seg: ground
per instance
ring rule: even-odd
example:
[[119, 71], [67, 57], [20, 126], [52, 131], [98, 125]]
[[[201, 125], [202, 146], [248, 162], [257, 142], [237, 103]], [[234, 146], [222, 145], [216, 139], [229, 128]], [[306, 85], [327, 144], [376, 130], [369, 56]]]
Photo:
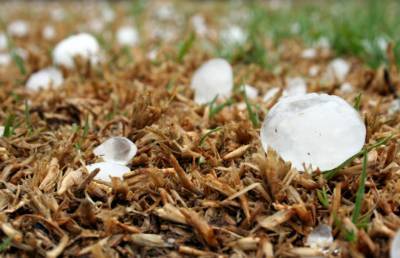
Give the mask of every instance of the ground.
[[[330, 257], [388, 257], [392, 239], [400, 225], [400, 177], [398, 149], [400, 110], [398, 102], [400, 46], [397, 32], [400, 8], [398, 1], [231, 1], [140, 1], [111, 3], [95, 2], [84, 3], [4, 1], [0, 10], [0, 32], [7, 36], [8, 45], [0, 51], [0, 123], [4, 130], [0, 143], [0, 252], [3, 257], [168, 257], [192, 256], [215, 257], [307, 257], [323, 255]], [[364, 119], [367, 129], [366, 145], [358, 154], [331, 171], [298, 172], [272, 150], [265, 154], [260, 141], [260, 126], [269, 109], [279, 100], [282, 90], [266, 100], [262, 96], [275, 86], [283, 90], [290, 78], [301, 78], [307, 83], [307, 92], [323, 92], [340, 96], [353, 105]], [[96, 66], [78, 57], [74, 69], [61, 68], [64, 79], [62, 87], [30, 92], [25, 86], [31, 74], [53, 64], [52, 50], [65, 37], [78, 32], [88, 32], [95, 36], [101, 47], [101, 60]], [[230, 98], [200, 105], [193, 101], [194, 91], [189, 87], [193, 73], [202, 63], [213, 57], [223, 57], [233, 65], [235, 90]], [[92, 180], [96, 173], [88, 173], [84, 166], [100, 160], [92, 150], [111, 136], [126, 136], [138, 146], [137, 154], [128, 164], [131, 172], [107, 182]], [[306, 245], [307, 236], [321, 223], [331, 228], [334, 241], [324, 250]], [[121, 25], [130, 25], [138, 30], [139, 39], [136, 45], [121, 46], [114, 35]], [[17, 19], [27, 22], [28, 33], [17, 36], [8, 26]], [[342, 76], [332, 71], [332, 61], [340, 58], [350, 69]], [[258, 96], [250, 99], [241, 91], [243, 83], [257, 88]], [[42, 32], [47, 25], [55, 29], [52, 37]]]

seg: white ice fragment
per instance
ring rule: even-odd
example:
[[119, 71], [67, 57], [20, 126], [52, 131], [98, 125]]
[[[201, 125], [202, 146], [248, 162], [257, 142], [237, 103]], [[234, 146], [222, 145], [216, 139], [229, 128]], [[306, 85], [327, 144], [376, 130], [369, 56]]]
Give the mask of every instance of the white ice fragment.
[[50, 15], [52, 19], [56, 21], [60, 21], [64, 19], [65, 17], [65, 13], [63, 9], [60, 8], [62, 7], [57, 7], [55, 8], [51, 8], [50, 11]]
[[51, 87], [56, 88], [60, 86], [63, 82], [63, 76], [61, 72], [57, 69], [53, 67], [49, 67], [41, 70], [32, 74], [31, 75], [28, 80], [26, 84], [26, 88], [31, 91], [37, 91], [43, 89], [47, 89]]
[[79, 56], [85, 59], [89, 59], [92, 64], [96, 64], [99, 60], [100, 47], [96, 39], [92, 35], [85, 33], [82, 33], [70, 36], [58, 43], [54, 49], [53, 54], [53, 62], [57, 65], [65, 66], [67, 68], [74, 68], [74, 58]]
[[5, 127], [4, 126], [0, 126], [0, 137], [3, 137], [4, 135]]
[[310, 246], [312, 248], [324, 249], [329, 247], [333, 242], [332, 230], [331, 227], [325, 224], [320, 224], [309, 234], [306, 240], [306, 245]]
[[15, 48], [14, 50], [15, 54], [22, 58], [24, 60], [26, 60], [28, 57], [28, 53], [25, 49], [21, 48]]
[[309, 68], [309, 72], [308, 72], [310, 76], [315, 77], [317, 74], [318, 76], [319, 70], [320, 72], [320, 67], [318, 65], [314, 65]]
[[322, 94], [310, 93], [310, 94], [291, 96], [283, 98], [269, 111], [264, 121], [260, 132], [262, 145], [265, 151], [270, 147], [279, 153], [283, 159], [291, 162], [294, 167], [300, 171], [303, 171], [303, 162], [307, 167], [311, 166], [314, 169], [318, 168], [323, 171], [335, 168], [359, 151], [364, 145], [366, 133], [366, 128], [361, 117], [358, 113], [351, 105], [341, 98], [337, 96]]
[[89, 172], [91, 172], [98, 168], [100, 169], [99, 173], [96, 175], [94, 179], [105, 181], [110, 181], [110, 177], [121, 177], [126, 173], [130, 171], [130, 168], [124, 165], [108, 162], [98, 162], [100, 163], [96, 163], [88, 165], [86, 167]]
[[320, 37], [316, 43], [316, 46], [320, 48], [329, 49], [330, 47], [330, 43], [329, 38], [328, 38], [324, 36], [323, 36], [321, 37]]
[[392, 115], [400, 111], [400, 99], [394, 99], [390, 104], [388, 110], [388, 114], [391, 115]]
[[116, 37], [119, 44], [125, 46], [133, 46], [139, 43], [139, 36], [138, 32], [134, 27], [128, 26], [123, 26], [118, 29]]
[[104, 5], [101, 10], [101, 13], [104, 21], [108, 23], [113, 21], [115, 18], [115, 14], [113, 9], [108, 5]]
[[288, 78], [287, 81], [286, 89], [283, 93], [283, 96], [287, 96], [302, 95], [306, 94], [307, 90], [307, 85], [304, 79], [300, 77], [294, 77], [292, 78]]
[[353, 84], [351, 84], [348, 82], [343, 82], [345, 83], [341, 84], [340, 89], [339, 88], [340, 92], [345, 93], [350, 93], [354, 91], [354, 89], [352, 85]]
[[10, 54], [6, 53], [0, 53], [0, 66], [8, 66], [11, 62], [11, 58]]
[[17, 37], [24, 37], [28, 34], [29, 28], [29, 27], [27, 22], [22, 20], [15, 20], [8, 25], [7, 30], [10, 35]]
[[172, 4], [170, 3], [163, 3], [156, 11], [156, 16], [161, 20], [168, 20], [172, 18], [175, 14], [175, 10]]
[[290, 30], [292, 34], [296, 34], [300, 33], [301, 27], [300, 23], [298, 22], [296, 22], [292, 24], [290, 28]]
[[94, 18], [88, 22], [88, 28], [92, 31], [96, 33], [98, 33], [102, 32], [105, 26], [105, 22], [102, 19], [98, 18]]
[[207, 25], [206, 25], [204, 17], [200, 15], [196, 15], [192, 17], [191, 22], [197, 35], [202, 36], [206, 35], [207, 31]]
[[317, 52], [315, 48], [310, 48], [303, 50], [301, 54], [301, 57], [305, 59], [312, 59], [316, 57], [317, 56]]
[[231, 46], [234, 45], [241, 45], [245, 43], [247, 39], [247, 35], [242, 28], [236, 25], [232, 25], [222, 31], [221, 34], [221, 38], [225, 45], [226, 44]]
[[400, 256], [400, 230], [398, 230], [395, 235], [393, 239], [392, 239], [390, 251], [390, 258], [399, 258]]
[[195, 102], [200, 104], [204, 104], [211, 101], [218, 95], [218, 97], [226, 97], [230, 96], [233, 85], [233, 74], [231, 65], [225, 60], [220, 58], [216, 58], [208, 61], [201, 65], [201, 67], [196, 70], [192, 78], [191, 85], [195, 92]]
[[101, 144], [94, 149], [93, 152], [96, 156], [102, 157], [104, 161], [118, 164], [123, 165], [128, 164], [131, 159], [135, 156], [137, 152], [137, 148], [135, 144], [126, 137], [111, 137]]
[[265, 93], [265, 95], [263, 97], [263, 101], [266, 102], [267, 102], [271, 99], [278, 93], [280, 88], [278, 87], [274, 87], [270, 89]]
[[329, 69], [329, 72], [333, 73], [333, 75], [336, 79], [340, 81], [344, 81], [347, 75], [350, 70], [350, 64], [346, 61], [340, 58], [337, 58], [330, 62], [328, 69]]
[[257, 98], [258, 94], [258, 89], [250, 85], [246, 84], [244, 86], [243, 84], [244, 93], [245, 91], [246, 95], [249, 99], [253, 99]]
[[0, 33], [0, 50], [4, 50], [7, 49], [8, 43], [7, 37], [6, 37], [5, 33]]
[[50, 40], [54, 38], [56, 34], [56, 32], [53, 26], [49, 25], [47, 25], [43, 28], [42, 33], [42, 35], [44, 39]]
[[381, 36], [377, 38], [376, 41], [376, 42], [378, 46], [381, 50], [382, 51], [386, 51], [388, 46], [388, 43], [387, 39], [383, 36]]

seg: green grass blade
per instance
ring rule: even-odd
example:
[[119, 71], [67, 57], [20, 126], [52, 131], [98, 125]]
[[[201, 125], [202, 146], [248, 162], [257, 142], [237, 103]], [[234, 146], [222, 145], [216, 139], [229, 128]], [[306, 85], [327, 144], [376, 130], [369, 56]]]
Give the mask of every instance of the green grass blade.
[[26, 75], [26, 70], [25, 66], [24, 61], [21, 56], [16, 53], [14, 49], [12, 52], [12, 58], [17, 66], [19, 71], [21, 75]]
[[185, 56], [191, 48], [192, 47], [194, 42], [196, 38], [196, 36], [194, 32], [191, 32], [188, 38], [180, 44], [179, 43], [178, 57], [178, 59], [177, 57], [179, 63], [183, 63], [182, 62]]
[[210, 130], [202, 136], [199, 142], [199, 146], [203, 146], [207, 137], [211, 135], [211, 134], [221, 130], [222, 128], [223, 127], [218, 127]]
[[364, 154], [362, 166], [362, 171], [360, 179], [359, 187], [356, 194], [356, 198], [355, 205], [352, 216], [352, 221], [355, 225], [356, 224], [360, 215], [361, 211], [361, 207], [364, 196], [365, 190], [365, 184], [367, 177], [367, 164], [368, 152], [365, 152]]
[[8, 116], [6, 120], [3, 136], [5, 137], [9, 137], [13, 135], [14, 134], [13, 123], [14, 125], [15, 116], [12, 114], [8, 115]]
[[244, 99], [245, 99], [246, 107], [249, 117], [253, 125], [253, 127], [259, 127], [260, 121], [259, 123], [259, 119], [257, 115], [254, 111], [245, 91], [243, 91]]
[[27, 100], [25, 100], [24, 107], [24, 112], [25, 122], [29, 132], [30, 134], [33, 130], [31, 119], [30, 112], [30, 107]]
[[359, 111], [361, 107], [361, 103], [362, 93], [359, 93], [356, 97], [354, 101], [354, 108], [358, 111]]
[[0, 244], [0, 253], [5, 251], [10, 247], [11, 243], [12, 242], [10, 237], [5, 237]]

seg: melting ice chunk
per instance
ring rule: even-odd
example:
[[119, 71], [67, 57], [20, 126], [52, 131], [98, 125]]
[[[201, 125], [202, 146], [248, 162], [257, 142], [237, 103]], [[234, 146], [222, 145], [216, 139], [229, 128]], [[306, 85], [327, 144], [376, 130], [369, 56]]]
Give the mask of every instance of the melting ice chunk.
[[230, 96], [233, 85], [233, 74], [231, 65], [224, 59], [216, 58], [217, 59], [212, 59], [206, 62], [197, 70], [195, 72], [192, 78], [191, 85], [195, 92], [195, 102], [200, 104], [204, 104], [213, 100], [217, 95], [220, 97], [226, 97]]
[[311, 94], [291, 96], [283, 98], [270, 110], [263, 123], [261, 130], [261, 139], [262, 145], [265, 151], [270, 147], [279, 153], [284, 160], [291, 162], [294, 167], [300, 171], [303, 171], [303, 163], [307, 166], [311, 165], [313, 169], [319, 168], [323, 170], [333, 169], [355, 154], [362, 148], [365, 141], [366, 132], [366, 128], [359, 114], [353, 107], [340, 97], [324, 94], [309, 93]]
[[70, 36], [58, 43], [54, 49], [53, 56], [53, 62], [57, 65], [65, 66], [67, 68], [74, 68], [74, 58], [79, 56], [85, 59], [89, 59], [93, 65], [99, 61], [99, 57], [100, 47], [96, 39], [92, 35], [85, 33], [81, 33], [74, 35]]
[[95, 179], [105, 181], [110, 181], [110, 176], [113, 177], [122, 177], [122, 175], [130, 171], [130, 168], [124, 165], [108, 162], [100, 162], [98, 163], [91, 164], [86, 166], [86, 167], [90, 173], [91, 172], [98, 168], [100, 169], [99, 173], [95, 176]]
[[136, 145], [127, 138], [125, 137], [111, 137], [101, 144], [94, 149], [93, 152], [96, 156], [102, 157], [104, 161], [117, 164], [124, 165], [128, 164], [129, 161], [136, 155], [137, 149]]
[[328, 247], [332, 244], [333, 240], [332, 231], [330, 226], [324, 224], [320, 224], [309, 234], [306, 240], [306, 245], [311, 246], [309, 247], [323, 249]]
[[37, 91], [41, 89], [47, 89], [50, 87], [58, 88], [63, 82], [63, 76], [61, 72], [55, 68], [53, 67], [49, 67], [32, 74], [29, 78], [26, 84], [27, 89], [33, 91]]
[[139, 40], [139, 35], [136, 29], [130, 26], [123, 26], [118, 29], [116, 37], [117, 37], [117, 40], [120, 45], [128, 46], [132, 46], [137, 44]]
[[253, 99], [257, 98], [258, 94], [258, 89], [250, 85], [246, 84], [244, 86], [243, 84], [244, 93], [245, 91], [246, 95], [249, 99]]
[[301, 95], [306, 94], [307, 90], [307, 85], [304, 79], [300, 77], [295, 77], [293, 78], [288, 78], [287, 81], [286, 89], [283, 93], [283, 96], [288, 96]]

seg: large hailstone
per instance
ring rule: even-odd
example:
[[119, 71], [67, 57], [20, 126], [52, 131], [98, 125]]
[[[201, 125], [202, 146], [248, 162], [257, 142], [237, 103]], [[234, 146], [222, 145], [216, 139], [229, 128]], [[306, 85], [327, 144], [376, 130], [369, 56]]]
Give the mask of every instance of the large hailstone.
[[99, 57], [100, 47], [96, 39], [92, 35], [85, 33], [81, 33], [74, 35], [70, 36], [58, 43], [55, 48], [53, 54], [53, 61], [56, 65], [60, 65], [69, 68], [74, 68], [74, 58], [79, 56], [85, 59], [89, 59], [93, 65], [99, 61]]
[[47, 89], [51, 87], [56, 88], [60, 86], [63, 82], [63, 76], [61, 72], [55, 68], [53, 67], [49, 67], [32, 74], [29, 78], [26, 84], [27, 89], [33, 91], [37, 91], [43, 89]]
[[136, 45], [139, 41], [139, 36], [138, 31], [134, 28], [130, 26], [124, 26], [119, 28], [116, 35], [118, 43], [121, 45], [126, 46], [132, 46]]
[[303, 170], [303, 162], [307, 166], [311, 165], [313, 169], [319, 168], [321, 171], [333, 169], [358, 152], [362, 148], [365, 141], [366, 129], [362, 119], [355, 109], [340, 97], [323, 94], [310, 93], [310, 94], [301, 95], [282, 98], [269, 112], [261, 128], [261, 139], [264, 150], [267, 151], [269, 146], [276, 151], [284, 160], [290, 161], [295, 168], [299, 170]]
[[125, 165], [136, 155], [137, 149], [136, 145], [127, 138], [125, 137], [111, 137], [104, 142], [93, 150], [93, 153], [97, 156], [102, 157], [104, 161], [118, 164]]
[[194, 74], [192, 78], [191, 85], [195, 92], [195, 102], [200, 104], [204, 104], [209, 102], [213, 100], [217, 95], [220, 97], [226, 97], [230, 96], [233, 86], [233, 74], [231, 65], [225, 60], [220, 58], [216, 58], [208, 61], [203, 64]]

